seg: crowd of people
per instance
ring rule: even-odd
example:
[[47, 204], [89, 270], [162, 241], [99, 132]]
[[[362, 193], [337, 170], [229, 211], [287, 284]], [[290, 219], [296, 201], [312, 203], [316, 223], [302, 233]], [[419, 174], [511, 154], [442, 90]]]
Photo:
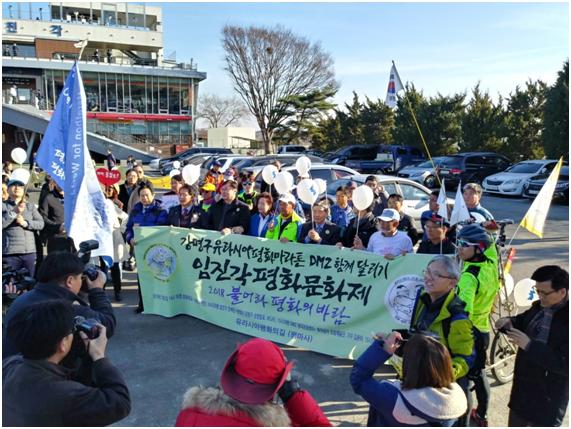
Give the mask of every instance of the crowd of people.
[[[34, 288], [15, 299], [4, 318], [3, 343], [3, 392], [10, 401], [3, 401], [4, 424], [12, 426], [71, 425], [106, 425], [124, 418], [131, 410], [130, 392], [120, 371], [105, 357], [106, 342], [115, 332], [116, 318], [105, 288], [107, 277], [113, 285], [115, 301], [121, 301], [122, 270], [136, 270], [134, 226], [168, 225], [259, 237], [286, 242], [335, 246], [367, 251], [392, 259], [413, 252], [435, 255], [424, 271], [424, 286], [415, 299], [409, 330], [377, 333], [370, 347], [355, 362], [349, 383], [370, 405], [368, 426], [469, 426], [487, 426], [490, 391], [485, 369], [491, 329], [489, 317], [501, 285], [498, 278], [498, 255], [492, 234], [493, 216], [479, 203], [483, 192], [478, 184], [467, 184], [462, 191], [474, 222], [458, 228], [439, 215], [438, 192], [433, 192], [419, 229], [414, 219], [403, 211], [403, 195], [386, 193], [373, 175], [364, 182], [374, 191], [374, 202], [364, 210], [353, 208], [352, 195], [357, 184], [350, 182], [336, 190], [335, 205], [320, 200], [305, 212], [294, 191], [276, 196], [275, 189], [255, 190], [255, 177], [230, 169], [222, 173], [217, 162], [199, 182], [185, 185], [182, 175], [171, 176], [171, 189], [159, 198], [143, 167], [132, 162], [121, 185], [101, 186], [114, 215], [114, 266], [102, 264], [95, 279], [84, 278], [85, 264], [75, 253], [75, 245], [65, 232], [63, 208], [65, 193], [48, 177], [41, 191], [38, 207], [25, 200], [25, 184], [17, 180], [3, 180], [3, 271], [25, 268], [39, 281]], [[186, 393], [176, 426], [330, 426], [330, 422], [312, 396], [291, 376], [292, 365], [279, 347], [264, 339], [253, 339], [237, 347], [224, 366], [218, 387], [193, 387]], [[499, 320], [495, 325], [518, 346], [509, 415], [510, 426], [561, 425], [568, 404], [568, 272], [551, 264], [537, 269], [532, 276], [539, 299], [529, 310], [514, 317]], [[375, 381], [374, 372], [389, 358], [399, 375], [397, 381]], [[108, 168], [115, 168], [117, 162], [109, 153]], [[144, 310], [139, 286], [138, 314]], [[472, 385], [478, 404], [473, 406]], [[42, 402], [28, 400], [35, 398], [50, 398]], [[462, 262], [461, 267], [453, 257], [455, 253]]]

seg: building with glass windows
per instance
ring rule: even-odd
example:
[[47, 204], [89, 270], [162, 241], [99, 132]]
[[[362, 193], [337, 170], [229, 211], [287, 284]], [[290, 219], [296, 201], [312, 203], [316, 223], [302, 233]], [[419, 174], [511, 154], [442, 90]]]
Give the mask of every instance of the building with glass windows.
[[[177, 62], [175, 54], [163, 48], [163, 28], [161, 7], [132, 3], [83, 3], [65, 2], [44, 4], [40, 3], [3, 3], [2, 74], [2, 93], [3, 109], [15, 115], [21, 112], [52, 111], [73, 62], [78, 59], [86, 93], [87, 105], [88, 131], [109, 141], [145, 152], [166, 154], [191, 146], [195, 139], [195, 123], [193, 113], [196, 109], [199, 83], [206, 78], [206, 73], [198, 71], [193, 61]], [[3, 121], [3, 143], [14, 141], [17, 147], [24, 140], [30, 151], [30, 131]], [[81, 48], [80, 41], [87, 41], [86, 47]], [[40, 132], [35, 131], [34, 140], [38, 140]]]

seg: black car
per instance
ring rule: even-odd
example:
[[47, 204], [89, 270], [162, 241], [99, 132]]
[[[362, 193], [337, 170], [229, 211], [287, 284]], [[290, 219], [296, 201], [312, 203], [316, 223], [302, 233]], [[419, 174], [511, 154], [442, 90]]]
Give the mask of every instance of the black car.
[[162, 168], [164, 164], [175, 161], [179, 161], [182, 163], [186, 159], [190, 157], [195, 154], [201, 153], [214, 154], [229, 154], [233, 153], [231, 149], [227, 148], [207, 147], [193, 147], [169, 157], [161, 159], [159, 162], [159, 168]]
[[441, 179], [445, 179], [445, 186], [449, 189], [455, 188], [461, 180], [463, 184], [470, 183], [482, 183], [485, 177], [503, 171], [511, 165], [510, 160], [505, 156], [492, 152], [466, 152], [448, 156], [441, 161], [439, 174]]
[[[552, 199], [561, 200], [568, 204], [569, 202], [569, 166], [562, 166]], [[524, 185], [523, 192], [524, 197], [532, 199], [536, 197], [544, 185], [550, 174], [544, 174], [531, 177]]]

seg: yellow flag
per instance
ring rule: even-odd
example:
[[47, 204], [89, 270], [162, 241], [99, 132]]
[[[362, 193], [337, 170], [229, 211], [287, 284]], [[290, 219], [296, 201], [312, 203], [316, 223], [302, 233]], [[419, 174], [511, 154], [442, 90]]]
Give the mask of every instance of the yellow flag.
[[525, 215], [520, 224], [524, 228], [541, 238], [543, 238], [543, 230], [545, 222], [547, 216], [559, 175], [563, 159], [561, 157], [559, 161]]
[[154, 187], [158, 189], [166, 189], [170, 188], [170, 184], [171, 180], [170, 176], [164, 176], [162, 177], [148, 177], [149, 180], [153, 186]]

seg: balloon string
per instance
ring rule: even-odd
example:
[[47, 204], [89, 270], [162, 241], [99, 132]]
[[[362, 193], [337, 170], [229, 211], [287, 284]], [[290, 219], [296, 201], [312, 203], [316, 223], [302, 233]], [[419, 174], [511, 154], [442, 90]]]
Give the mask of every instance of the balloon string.
[[359, 210], [357, 219], [356, 232], [355, 237], [358, 237], [359, 226], [360, 220], [360, 212]]

